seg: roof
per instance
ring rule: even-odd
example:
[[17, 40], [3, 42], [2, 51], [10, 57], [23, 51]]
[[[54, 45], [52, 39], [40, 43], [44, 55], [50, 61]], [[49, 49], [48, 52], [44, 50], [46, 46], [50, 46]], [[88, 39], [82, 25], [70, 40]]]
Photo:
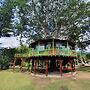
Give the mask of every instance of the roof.
[[38, 44], [38, 42], [42, 43], [51, 42], [54, 40], [55, 42], [59, 42], [63, 43], [64, 41], [64, 43], [67, 42], [71, 45], [74, 46], [75, 46], [75, 43], [72, 42], [67, 40], [63, 40], [52, 38], [48, 39], [40, 39], [31, 43], [30, 46], [33, 46]]

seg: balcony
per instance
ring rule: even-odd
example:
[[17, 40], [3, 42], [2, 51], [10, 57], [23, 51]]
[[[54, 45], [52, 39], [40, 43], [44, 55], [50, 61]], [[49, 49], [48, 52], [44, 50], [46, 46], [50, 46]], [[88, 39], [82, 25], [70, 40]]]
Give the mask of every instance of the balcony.
[[38, 50], [34, 50], [30, 48], [29, 50], [30, 51], [26, 53], [22, 52], [24, 53], [19, 53], [15, 54], [15, 57], [32, 57], [36, 56], [34, 57], [41, 56], [64, 56], [69, 57], [69, 56], [73, 57], [77, 57], [77, 52], [74, 50], [66, 49], [68, 48], [55, 49], [54, 48], [50, 49]]

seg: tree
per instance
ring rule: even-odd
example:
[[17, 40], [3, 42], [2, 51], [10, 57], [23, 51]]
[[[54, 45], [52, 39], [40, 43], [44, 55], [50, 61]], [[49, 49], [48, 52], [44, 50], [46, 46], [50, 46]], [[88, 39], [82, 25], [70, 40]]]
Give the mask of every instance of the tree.
[[12, 10], [14, 8], [14, 4], [12, 0], [3, 0], [5, 1], [0, 1], [1, 4], [0, 9], [0, 35], [1, 37], [3, 33], [3, 29], [5, 32], [8, 30], [5, 31], [6, 27], [8, 29], [11, 29], [11, 20], [13, 15]]
[[10, 65], [10, 62], [13, 60], [15, 52], [16, 52], [16, 49], [1, 49], [0, 52], [0, 69], [8, 69]]
[[[30, 28], [26, 30], [28, 31], [26, 32], [29, 32], [30, 36], [34, 39], [42, 38], [53, 37], [53, 36], [59, 38], [64, 37], [61, 39], [67, 39], [72, 41], [76, 43], [77, 42], [81, 42], [81, 40], [86, 33], [90, 33], [89, 26], [89, 14], [90, 10], [89, 8], [90, 4], [89, 2], [87, 3], [81, 0], [62, 0], [64, 1], [60, 0], [32, 0], [26, 3], [28, 8], [23, 9], [23, 12], [26, 14], [23, 14], [27, 21], [26, 25]], [[90, 37], [89, 35], [88, 37]]]
[[87, 53], [86, 56], [89, 61], [90, 61], [90, 53]]
[[[18, 15], [17, 19], [18, 18], [20, 22], [18, 24], [17, 22], [12, 25], [14, 25], [13, 27], [15, 30], [15, 35], [19, 35], [20, 37], [20, 41], [22, 45], [22, 38], [24, 37], [28, 38], [28, 43], [31, 39], [35, 40], [41, 38], [47, 38], [54, 37], [62, 39], [67, 39], [73, 42], [77, 43], [78, 46], [81, 47], [79, 43], [82, 43], [83, 40], [87, 40], [87, 42], [90, 38], [90, 30], [89, 26], [90, 16], [90, 2], [86, 2], [82, 0], [21, 0], [7, 0], [5, 1], [9, 1], [9, 5], [8, 2], [6, 6], [9, 6], [8, 10], [5, 11], [12, 10], [13, 8], [17, 11]], [[3, 21], [8, 21], [7, 19]], [[9, 15], [12, 16], [12, 13]], [[7, 25], [5, 24], [6, 26], [3, 27], [7, 27]], [[9, 20], [10, 22], [10, 17]], [[13, 22], [15, 22], [14, 20]], [[9, 22], [8, 24], [10, 24]]]

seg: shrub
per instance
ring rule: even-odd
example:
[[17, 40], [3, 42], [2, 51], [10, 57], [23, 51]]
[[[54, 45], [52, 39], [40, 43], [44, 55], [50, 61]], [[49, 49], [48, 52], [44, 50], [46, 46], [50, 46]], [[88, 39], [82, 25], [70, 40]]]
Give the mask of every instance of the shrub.
[[11, 61], [13, 60], [14, 56], [14, 55], [16, 51], [15, 49], [1, 49], [0, 52], [0, 68], [3, 69], [8, 69]]
[[17, 53], [25, 53], [29, 52], [29, 48], [27, 46], [23, 45], [20, 46], [20, 47], [16, 49]]

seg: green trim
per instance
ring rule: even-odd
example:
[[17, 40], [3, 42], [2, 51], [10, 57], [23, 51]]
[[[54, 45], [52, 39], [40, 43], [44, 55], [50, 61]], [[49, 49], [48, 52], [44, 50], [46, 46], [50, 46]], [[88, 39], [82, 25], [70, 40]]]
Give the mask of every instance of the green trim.
[[[77, 52], [75, 50], [70, 50], [68, 48], [55, 49], [56, 48], [46, 49], [42, 51], [35, 50], [31, 49], [30, 47], [29, 52], [26, 53], [17, 53], [15, 54], [15, 57], [32, 57], [32, 56], [56, 56], [57, 55], [57, 56], [72, 56], [72, 57], [77, 57]], [[54, 50], [55, 49], [55, 50]], [[55, 50], [56, 50], [56, 51]], [[55, 51], [55, 52], [54, 52]]]

